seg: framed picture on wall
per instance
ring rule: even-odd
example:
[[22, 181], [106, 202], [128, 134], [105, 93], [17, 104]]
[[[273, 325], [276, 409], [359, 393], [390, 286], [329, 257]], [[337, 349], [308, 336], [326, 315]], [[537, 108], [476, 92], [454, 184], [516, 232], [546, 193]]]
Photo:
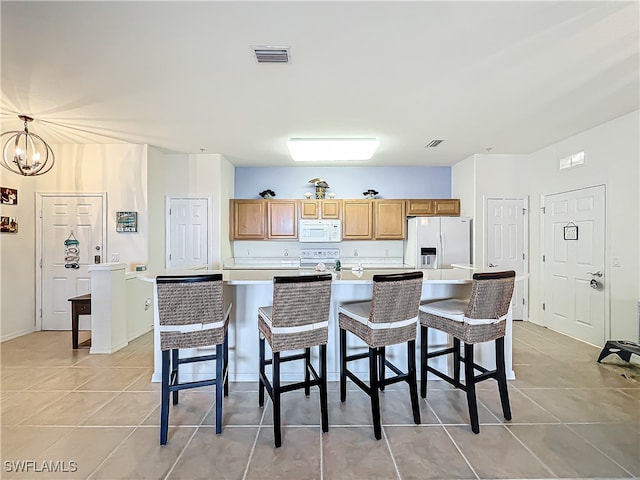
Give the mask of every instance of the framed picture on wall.
[[17, 205], [18, 200], [17, 195], [17, 190], [12, 188], [4, 187], [0, 187], [0, 199], [1, 204], [13, 205]]
[[0, 233], [18, 233], [18, 225], [15, 218], [16, 217], [0, 216]]
[[137, 212], [116, 212], [116, 232], [138, 232], [137, 219]]

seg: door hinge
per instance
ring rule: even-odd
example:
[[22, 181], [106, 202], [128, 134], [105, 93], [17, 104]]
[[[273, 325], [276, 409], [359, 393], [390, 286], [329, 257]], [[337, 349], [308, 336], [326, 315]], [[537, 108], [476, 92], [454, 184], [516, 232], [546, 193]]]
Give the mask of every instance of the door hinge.
[[522, 208], [522, 212], [523, 216], [525, 215], [527, 210], [526, 208]]
[[541, 210], [544, 215], [546, 212], [546, 207], [542, 206], [544, 207], [540, 207]]
[[542, 262], [545, 262], [546, 260], [546, 256], [544, 255], [542, 255]]
[[170, 255], [169, 253], [169, 259], [171, 262], [172, 257], [171, 253]]
[[524, 252], [522, 255], [522, 259], [525, 260], [526, 259], [525, 254]]
[[173, 214], [172, 213], [172, 209], [170, 207], [169, 211], [169, 215]]
[[42, 309], [40, 309], [39, 313], [41, 320], [42, 318]]
[[525, 305], [525, 299], [523, 297], [522, 301], [522, 304]]
[[546, 305], [544, 302], [542, 305], [542, 310], [544, 311], [546, 309]]
[[39, 264], [41, 270], [43, 266], [43, 261], [41, 257]]

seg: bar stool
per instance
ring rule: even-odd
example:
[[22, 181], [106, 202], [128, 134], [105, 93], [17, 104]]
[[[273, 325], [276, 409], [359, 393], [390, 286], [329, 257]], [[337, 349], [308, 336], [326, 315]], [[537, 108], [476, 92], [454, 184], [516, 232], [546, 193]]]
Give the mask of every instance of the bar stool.
[[[157, 276], [156, 281], [160, 339], [160, 346], [162, 353], [162, 379], [160, 444], [164, 445], [167, 441], [169, 410], [169, 393], [173, 392], [173, 404], [177, 405], [179, 390], [216, 385], [216, 435], [222, 432], [222, 396], [228, 396], [228, 328], [230, 305], [224, 308], [222, 274], [207, 274], [188, 276]], [[186, 363], [215, 361], [216, 369], [215, 377], [203, 380], [179, 383], [179, 367]], [[183, 358], [179, 358], [179, 350], [215, 346], [216, 354], [198, 355]]]
[[[371, 398], [371, 407], [375, 439], [379, 440], [381, 436], [381, 425], [379, 395], [378, 390], [384, 390], [385, 386], [405, 380], [409, 386], [413, 417], [415, 424], [420, 424], [420, 416], [417, 392], [415, 353], [415, 342], [422, 285], [423, 272], [417, 272], [373, 276], [373, 295], [371, 301], [355, 302], [342, 304], [339, 309], [340, 349], [340, 394], [341, 402], [346, 401], [346, 379], [349, 378]], [[407, 342], [407, 372], [405, 373], [385, 358], [385, 346]], [[346, 367], [348, 362], [369, 358], [369, 386]], [[347, 355], [346, 335], [347, 331], [355, 335], [369, 346], [368, 352], [357, 354]], [[386, 366], [396, 375], [388, 378], [384, 375]]]
[[[504, 356], [504, 339], [508, 312], [514, 288], [515, 271], [505, 271], [504, 272], [476, 273], [473, 277], [471, 297], [467, 300], [452, 299], [422, 304], [420, 308], [421, 340], [421, 396], [425, 399], [427, 392], [427, 372], [432, 373], [456, 387], [466, 392], [471, 426], [474, 433], [479, 433], [479, 424], [475, 386], [478, 382], [493, 378], [497, 380], [504, 418], [511, 421], [511, 413], [508, 395]], [[490, 371], [474, 362], [474, 344], [486, 342], [495, 341], [496, 369]], [[428, 352], [428, 328], [434, 328], [453, 336], [453, 346], [439, 351]], [[453, 355], [454, 367], [453, 378], [428, 365], [428, 359], [449, 354]], [[460, 363], [464, 364], [465, 384], [460, 381]], [[464, 342], [464, 357], [460, 352], [460, 342]], [[476, 376], [475, 370], [482, 372]]]
[[[274, 447], [280, 447], [282, 443], [280, 398], [282, 393], [302, 388], [305, 388], [305, 395], [309, 396], [311, 386], [319, 386], [322, 431], [327, 433], [328, 429], [326, 345], [328, 340], [328, 324], [330, 305], [332, 276], [327, 274], [297, 276], [276, 276], [273, 280], [273, 306], [259, 307], [258, 312], [259, 344], [259, 406], [264, 407], [264, 393], [265, 387], [272, 401], [273, 409]], [[281, 363], [304, 360], [304, 381], [281, 386], [280, 375]], [[315, 346], [319, 346], [319, 374], [311, 362], [311, 349]], [[265, 338], [268, 342], [272, 352], [272, 359], [265, 358]], [[265, 372], [266, 365], [272, 365], [272, 381], [270, 381]], [[292, 354], [287, 356], [281, 355], [282, 352], [302, 349], [304, 353]]]

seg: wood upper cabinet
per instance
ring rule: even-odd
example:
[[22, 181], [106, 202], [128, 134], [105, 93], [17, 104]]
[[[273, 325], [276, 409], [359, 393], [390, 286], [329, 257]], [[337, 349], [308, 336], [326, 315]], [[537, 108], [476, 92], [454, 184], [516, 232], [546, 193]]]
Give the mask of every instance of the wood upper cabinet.
[[460, 216], [460, 199], [411, 199], [406, 201], [407, 216]]
[[340, 219], [340, 200], [320, 200], [309, 199], [299, 201], [300, 209], [300, 218], [305, 219]]
[[343, 240], [371, 240], [373, 237], [373, 204], [372, 200], [359, 199], [355, 200], [342, 200], [342, 236]]
[[262, 239], [266, 238], [266, 201], [262, 200], [230, 200], [230, 217], [232, 224], [230, 231], [230, 240], [239, 240]]
[[460, 216], [460, 199], [436, 199], [435, 202], [435, 215], [442, 216]]
[[374, 233], [373, 238], [377, 240], [393, 240], [406, 238], [406, 202], [403, 200], [373, 200], [374, 214]]
[[297, 224], [297, 208], [298, 202], [295, 200], [267, 200], [267, 238], [272, 239], [298, 239]]
[[406, 212], [408, 216], [421, 216], [432, 215], [435, 213], [435, 209], [434, 200], [424, 199], [411, 199], [407, 201]]

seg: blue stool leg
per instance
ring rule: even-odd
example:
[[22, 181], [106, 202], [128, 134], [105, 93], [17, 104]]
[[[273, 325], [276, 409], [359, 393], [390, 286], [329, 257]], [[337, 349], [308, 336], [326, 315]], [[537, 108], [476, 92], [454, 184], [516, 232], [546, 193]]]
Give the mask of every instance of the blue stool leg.
[[223, 376], [223, 345], [219, 343], [216, 347], [216, 434], [221, 434], [222, 430], [222, 411], [224, 374]]
[[378, 357], [377, 349], [369, 347], [370, 390], [372, 415], [373, 419], [374, 435], [377, 440], [381, 440], [381, 423], [380, 412], [379, 393], [378, 370], [377, 356]]
[[168, 423], [169, 413], [169, 388], [170, 366], [170, 351], [166, 350], [162, 351], [161, 394], [161, 414], [160, 437], [160, 444], [164, 446], [167, 442]]

